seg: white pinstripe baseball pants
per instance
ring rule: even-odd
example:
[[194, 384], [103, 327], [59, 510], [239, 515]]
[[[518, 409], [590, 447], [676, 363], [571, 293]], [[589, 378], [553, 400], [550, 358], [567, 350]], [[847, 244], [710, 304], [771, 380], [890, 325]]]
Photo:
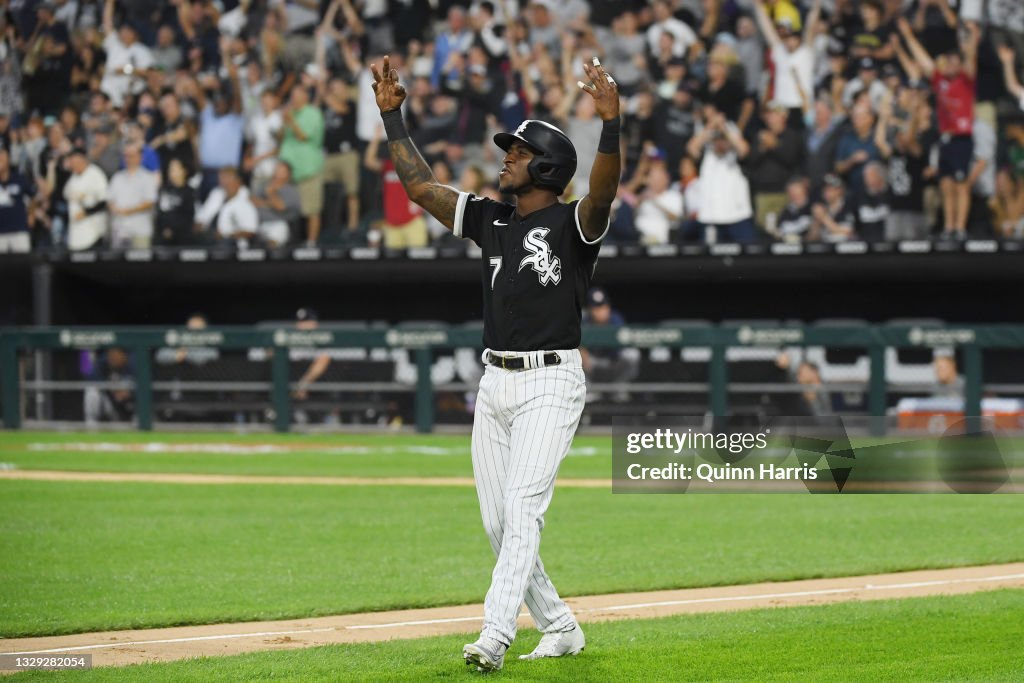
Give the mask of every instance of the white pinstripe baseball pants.
[[[497, 558], [485, 604], [483, 635], [511, 644], [516, 635], [518, 613], [524, 601], [539, 630], [546, 632], [570, 630], [576, 622], [568, 606], [562, 601], [544, 569], [539, 553], [543, 516], [552, 498], [558, 467], [568, 451], [579, 422], [585, 402], [585, 381], [579, 350], [558, 351], [562, 364], [519, 371], [508, 371], [488, 365], [480, 383], [473, 426], [472, 457], [476, 485], [484, 527]], [[497, 351], [499, 355], [524, 355]]]

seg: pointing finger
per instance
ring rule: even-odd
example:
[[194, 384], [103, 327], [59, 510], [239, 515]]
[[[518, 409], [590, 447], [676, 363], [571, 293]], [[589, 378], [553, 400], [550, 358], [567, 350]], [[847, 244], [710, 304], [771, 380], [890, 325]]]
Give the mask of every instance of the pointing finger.
[[380, 82], [382, 79], [380, 74], [377, 69], [375, 64], [371, 63], [370, 68], [372, 74], [375, 82]]

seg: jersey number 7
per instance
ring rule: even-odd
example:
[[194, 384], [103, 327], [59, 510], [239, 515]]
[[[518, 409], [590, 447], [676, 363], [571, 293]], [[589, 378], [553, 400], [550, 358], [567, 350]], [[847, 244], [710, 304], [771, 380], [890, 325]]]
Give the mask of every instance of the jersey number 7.
[[495, 282], [498, 274], [501, 268], [502, 261], [502, 257], [498, 256], [494, 257], [490, 257], [489, 262], [494, 269], [492, 275], [491, 288], [493, 292]]

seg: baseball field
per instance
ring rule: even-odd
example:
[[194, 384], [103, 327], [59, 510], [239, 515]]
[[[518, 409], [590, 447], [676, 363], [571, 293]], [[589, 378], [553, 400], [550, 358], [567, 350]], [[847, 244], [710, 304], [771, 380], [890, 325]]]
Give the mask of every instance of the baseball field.
[[[494, 560], [480, 524], [466, 436], [66, 433], [0, 433], [0, 652], [91, 653], [97, 666], [90, 671], [16, 673], [10, 680], [414, 680], [470, 677], [460, 647], [475, 638]], [[1024, 499], [1017, 495], [612, 495], [610, 438], [578, 436], [564, 464], [544, 531], [542, 553], [547, 570], [583, 621], [589, 647], [570, 660], [519, 662], [540, 638], [529, 626], [523, 628], [498, 676], [527, 680], [1021, 680], [1024, 667]]]

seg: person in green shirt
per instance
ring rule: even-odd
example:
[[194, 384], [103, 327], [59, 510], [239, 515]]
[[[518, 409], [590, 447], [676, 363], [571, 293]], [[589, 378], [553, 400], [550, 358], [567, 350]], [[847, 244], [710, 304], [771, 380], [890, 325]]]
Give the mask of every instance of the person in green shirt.
[[310, 105], [310, 95], [305, 87], [298, 85], [292, 90], [288, 105], [283, 114], [282, 138], [278, 157], [291, 167], [293, 180], [298, 188], [300, 199], [300, 211], [307, 224], [307, 243], [317, 242], [321, 226], [321, 214], [323, 206], [323, 174], [324, 158], [323, 147], [324, 119], [320, 108]]

